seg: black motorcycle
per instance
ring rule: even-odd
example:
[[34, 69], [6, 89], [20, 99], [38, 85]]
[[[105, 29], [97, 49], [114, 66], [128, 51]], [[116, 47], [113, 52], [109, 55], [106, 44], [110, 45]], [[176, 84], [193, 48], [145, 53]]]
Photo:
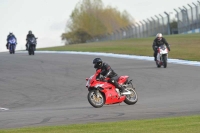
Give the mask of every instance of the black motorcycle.
[[35, 48], [37, 43], [37, 39], [39, 38], [31, 37], [29, 38], [28, 39], [28, 54], [30, 55], [34, 55], [35, 53]]

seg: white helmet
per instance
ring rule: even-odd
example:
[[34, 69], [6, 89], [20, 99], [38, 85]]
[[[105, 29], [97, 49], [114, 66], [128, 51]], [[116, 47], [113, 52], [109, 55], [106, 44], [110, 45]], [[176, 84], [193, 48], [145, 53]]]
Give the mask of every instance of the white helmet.
[[162, 33], [158, 33], [156, 36], [157, 39], [160, 40], [162, 39]]

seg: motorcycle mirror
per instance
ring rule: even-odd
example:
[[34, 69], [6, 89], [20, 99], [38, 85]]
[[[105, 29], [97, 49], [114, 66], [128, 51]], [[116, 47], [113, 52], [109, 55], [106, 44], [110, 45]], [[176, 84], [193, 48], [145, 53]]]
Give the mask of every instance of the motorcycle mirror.
[[88, 81], [88, 78], [86, 78], [86, 81]]

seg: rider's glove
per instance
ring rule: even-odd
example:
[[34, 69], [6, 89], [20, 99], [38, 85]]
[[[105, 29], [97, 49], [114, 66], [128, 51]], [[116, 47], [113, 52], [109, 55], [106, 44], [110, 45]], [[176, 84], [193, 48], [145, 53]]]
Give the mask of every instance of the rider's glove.
[[100, 81], [103, 81], [105, 78], [104, 77], [100, 77]]
[[155, 46], [154, 49], [154, 51], [157, 51], [157, 46]]
[[170, 51], [170, 47], [168, 47], [169, 52]]

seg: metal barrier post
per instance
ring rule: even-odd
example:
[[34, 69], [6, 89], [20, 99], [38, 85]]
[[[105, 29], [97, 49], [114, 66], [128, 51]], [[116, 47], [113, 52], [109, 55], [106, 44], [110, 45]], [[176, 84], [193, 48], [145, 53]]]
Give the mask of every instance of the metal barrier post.
[[168, 24], [167, 28], [168, 26], [168, 35], [172, 34], [171, 33], [170, 28], [170, 21], [169, 14], [167, 12], [163, 12], [167, 15]]

